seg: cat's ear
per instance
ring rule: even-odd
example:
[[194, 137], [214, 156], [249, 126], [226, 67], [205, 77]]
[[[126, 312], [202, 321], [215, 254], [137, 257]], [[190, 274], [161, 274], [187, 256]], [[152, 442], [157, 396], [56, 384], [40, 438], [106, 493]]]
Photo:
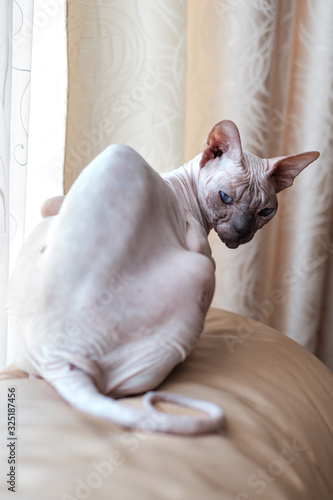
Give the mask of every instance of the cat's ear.
[[202, 156], [200, 162], [201, 169], [208, 161], [224, 154], [235, 162], [241, 165], [243, 156], [239, 132], [237, 126], [232, 121], [224, 120], [215, 125], [210, 132], [204, 142], [202, 149]]
[[293, 184], [294, 178], [305, 168], [319, 157], [321, 153], [313, 151], [290, 156], [268, 159], [268, 169], [267, 174], [275, 181], [276, 187], [276, 193], [277, 193], [289, 187]]

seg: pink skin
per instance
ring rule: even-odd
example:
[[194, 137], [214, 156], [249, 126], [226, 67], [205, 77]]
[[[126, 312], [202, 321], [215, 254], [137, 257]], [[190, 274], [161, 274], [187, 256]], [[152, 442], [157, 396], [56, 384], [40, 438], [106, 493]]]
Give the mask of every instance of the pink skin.
[[[203, 328], [204, 320], [213, 296], [215, 283], [215, 267], [207, 237], [212, 227], [231, 249], [250, 240], [257, 231], [274, 216], [277, 206], [276, 193], [291, 184], [295, 176], [309, 163], [318, 157], [318, 153], [306, 153], [292, 157], [264, 160], [242, 151], [237, 126], [225, 120], [214, 127], [204, 143], [203, 152], [185, 165], [170, 173], [159, 175], [130, 147], [114, 145], [108, 148], [84, 169], [66, 196], [48, 200], [42, 207], [43, 220], [24, 245], [11, 280], [8, 302], [8, 310], [16, 340], [15, 364], [32, 374], [43, 377], [74, 407], [127, 428], [175, 433], [195, 434], [219, 429], [224, 421], [223, 411], [212, 403], [158, 393], [148, 393], [144, 398], [144, 408], [140, 410], [121, 403], [112, 398], [145, 392], [157, 387], [174, 368], [190, 354]], [[162, 399], [201, 410], [209, 416], [196, 418], [162, 414], [154, 409], [152, 402]], [[221, 190], [232, 198], [232, 202], [225, 204], [221, 199]], [[267, 217], [259, 213], [266, 208], [274, 209]]]

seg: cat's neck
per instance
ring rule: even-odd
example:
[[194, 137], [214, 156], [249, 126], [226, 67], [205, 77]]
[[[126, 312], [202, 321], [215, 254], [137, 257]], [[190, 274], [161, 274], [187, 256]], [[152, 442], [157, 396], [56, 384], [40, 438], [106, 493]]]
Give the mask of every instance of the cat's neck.
[[172, 189], [176, 195], [178, 200], [183, 207], [186, 213], [190, 212], [192, 216], [196, 219], [208, 234], [211, 228], [208, 223], [199, 204], [198, 191], [198, 187], [200, 172], [200, 168], [199, 164], [201, 157], [201, 153], [193, 159], [179, 168], [167, 173], [162, 173], [161, 176], [168, 184]]

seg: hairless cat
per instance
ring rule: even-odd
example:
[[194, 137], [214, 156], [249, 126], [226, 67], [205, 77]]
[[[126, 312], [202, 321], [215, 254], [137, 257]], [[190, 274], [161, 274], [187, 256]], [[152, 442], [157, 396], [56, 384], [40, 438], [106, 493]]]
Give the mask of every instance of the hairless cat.
[[[309, 164], [318, 158], [319, 152], [310, 152], [279, 158], [263, 159], [242, 150], [238, 129], [232, 121], [224, 120], [214, 126], [204, 143], [201, 153], [185, 165], [169, 173], [159, 175], [131, 147], [113, 144], [93, 160], [82, 172], [65, 197], [59, 197], [46, 201], [42, 208], [43, 221], [37, 226], [23, 247], [11, 279], [7, 305], [15, 343], [13, 359], [18, 367], [49, 382], [67, 402], [77, 409], [127, 428], [183, 434], [196, 434], [216, 430], [224, 424], [224, 412], [215, 403], [159, 392], [148, 392], [143, 398], [143, 408], [139, 409], [116, 400], [120, 397], [142, 393], [156, 388], [174, 368], [190, 354], [202, 331], [205, 317], [213, 296], [215, 283], [215, 267], [207, 237], [210, 230], [214, 229], [222, 241], [231, 249], [251, 240], [256, 232], [275, 216], [277, 208], [277, 193], [292, 185], [294, 178]], [[201, 410], [207, 416], [193, 417], [160, 412], [153, 405], [159, 399]]]

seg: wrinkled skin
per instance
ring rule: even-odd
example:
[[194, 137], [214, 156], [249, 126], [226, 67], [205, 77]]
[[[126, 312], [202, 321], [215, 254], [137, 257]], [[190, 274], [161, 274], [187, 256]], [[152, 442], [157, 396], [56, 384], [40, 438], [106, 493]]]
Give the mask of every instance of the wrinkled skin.
[[[193, 349], [203, 328], [204, 320], [214, 293], [215, 267], [207, 237], [212, 228], [230, 249], [251, 240], [256, 232], [275, 215], [277, 207], [276, 193], [292, 184], [294, 177], [312, 161], [318, 157], [318, 153], [306, 153], [292, 157], [263, 160], [242, 150], [237, 128], [232, 122], [222, 121], [214, 127], [204, 143], [202, 153], [182, 167], [170, 173], [159, 175], [130, 147], [115, 145], [108, 148], [85, 168], [66, 196], [48, 200], [42, 207], [43, 220], [24, 245], [11, 280], [8, 301], [8, 310], [15, 338], [14, 362], [29, 373], [42, 377], [52, 384], [62, 397], [77, 408], [125, 427], [167, 432], [192, 434], [211, 431], [220, 427], [224, 419], [223, 411], [214, 404], [166, 394], [150, 393], [144, 397], [144, 410], [138, 410], [111, 398], [145, 392], [157, 387], [178, 363], [184, 360]], [[159, 398], [197, 408], [208, 414], [208, 419], [162, 414], [154, 409], [153, 402]]]

